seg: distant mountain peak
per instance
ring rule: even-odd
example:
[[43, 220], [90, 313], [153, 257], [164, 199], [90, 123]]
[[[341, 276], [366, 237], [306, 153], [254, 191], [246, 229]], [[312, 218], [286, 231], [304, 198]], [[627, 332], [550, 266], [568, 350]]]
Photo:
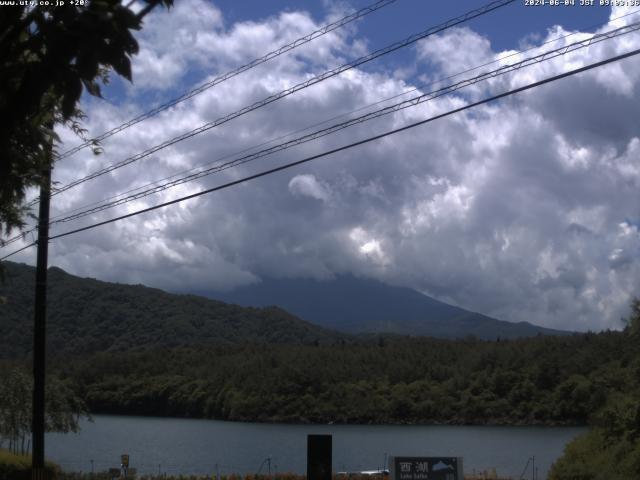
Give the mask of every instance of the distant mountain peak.
[[442, 302], [410, 288], [388, 285], [375, 279], [358, 277], [346, 273], [327, 280], [305, 279], [286, 279], [264, 278], [261, 282], [225, 292], [211, 291], [198, 293], [214, 298], [244, 306], [255, 306], [278, 305], [297, 316], [318, 325], [351, 333], [389, 333], [430, 336], [448, 338], [461, 338], [471, 335], [484, 339], [528, 337], [540, 334], [553, 334], [558, 335], [570, 333], [536, 326], [527, 322], [514, 323], [500, 320]]

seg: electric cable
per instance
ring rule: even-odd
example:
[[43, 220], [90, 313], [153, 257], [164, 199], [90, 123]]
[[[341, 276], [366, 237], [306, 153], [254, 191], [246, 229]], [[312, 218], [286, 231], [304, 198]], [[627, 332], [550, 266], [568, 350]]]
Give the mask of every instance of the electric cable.
[[[370, 137], [292, 162], [214, 187], [150, 207], [55, 235], [48, 237], [49, 241], [82, 232], [155, 210], [237, 185], [281, 171], [324, 157], [381, 139], [434, 121], [466, 110], [553, 82], [596, 68], [640, 54], [640, 48], [593, 63], [507, 91], [425, 119]], [[0, 258], [1, 261], [38, 243], [34, 243], [24, 247], [17, 251]]]
[[[69, 215], [104, 203], [111, 200], [119, 200], [123, 196], [153, 186], [157, 186], [161, 182], [168, 181], [186, 174], [195, 172], [200, 169], [218, 162], [264, 146], [294, 135], [328, 123], [335, 120], [346, 117], [352, 114], [409, 94], [423, 88], [435, 85], [489, 65], [500, 62], [508, 58], [521, 55], [532, 50], [538, 50], [543, 46], [575, 35], [582, 32], [574, 32], [546, 41], [539, 45], [498, 57], [491, 61], [433, 81], [419, 85], [403, 92], [335, 116], [292, 132], [287, 133], [233, 153], [225, 155], [211, 162], [185, 170], [176, 173], [144, 184], [95, 202], [78, 207], [52, 218], [53, 221]], [[598, 24], [582, 28], [593, 28], [605, 25], [619, 19], [637, 13], [639, 9]], [[22, 235], [18, 235], [6, 241], [8, 243], [15, 239], [19, 239]], [[606, 33], [613, 33], [613, 30]]]
[[437, 115], [370, 137], [292, 162], [214, 187], [169, 201], [110, 219], [79, 228], [49, 237], [49, 240], [57, 239], [129, 218], [217, 191], [221, 190], [300, 165], [324, 157], [381, 139], [434, 121], [493, 101], [503, 98], [595, 68], [640, 54], [640, 48], [635, 50], [578, 68], [495, 95]]
[[450, 93], [486, 80], [550, 60], [559, 56], [585, 48], [597, 43], [631, 33], [640, 29], [640, 21], [609, 31], [594, 35], [590, 38], [548, 51], [534, 57], [527, 58], [515, 63], [503, 66], [495, 70], [483, 73], [476, 76], [415, 97], [367, 114], [331, 126], [326, 128], [250, 154], [174, 180], [107, 203], [56, 219], [50, 224], [63, 223], [74, 220], [155, 194], [170, 188], [208, 176], [219, 172], [284, 150], [331, 134], [344, 129], [439, 98]]
[[[52, 191], [51, 196], [56, 195], [88, 181], [140, 160], [156, 152], [228, 122], [238, 117], [267, 105], [351, 69], [414, 43], [429, 36], [490, 12], [514, 2], [516, 0], [495, 0], [482, 7], [473, 10], [397, 42], [331, 70], [326, 71], [305, 81], [227, 115], [207, 123], [114, 164], [94, 172], [86, 176]], [[27, 205], [30, 206], [36, 203], [37, 199]]]
[[[205, 166], [241, 154], [282, 139], [352, 114], [408, 94], [428, 86], [434, 85], [489, 65], [500, 62], [508, 58], [521, 55], [529, 51], [539, 49], [543, 46], [575, 35], [582, 31], [574, 32], [546, 41], [539, 45], [505, 55], [485, 63], [451, 75], [447, 77], [438, 79], [425, 84], [420, 85], [396, 95], [330, 118], [321, 122], [312, 125], [280, 136], [234, 153], [226, 155], [213, 162], [208, 162]], [[67, 221], [69, 216], [73, 213], [83, 211], [91, 207], [102, 204], [110, 200], [118, 199], [122, 196], [180, 176], [204, 167], [198, 166], [146, 184], [120, 193], [99, 201], [76, 208], [66, 213], [58, 215], [52, 218], [53, 223], [57, 223], [56, 220]], [[21, 239], [27, 234], [38, 230], [36, 225], [30, 229], [22, 232], [7, 240], [0, 240], [0, 248], [4, 247]], [[590, 29], [603, 26], [625, 17], [635, 14], [640, 10], [635, 10], [623, 15], [612, 18], [606, 22], [581, 27], [581, 30]], [[611, 33], [616, 30], [606, 32]], [[63, 218], [67, 214], [67, 219]]]
[[33, 242], [11, 253], [0, 258], [0, 261], [2, 261], [25, 250], [26, 250], [33, 246], [37, 245], [38, 242]]
[[281, 47], [228, 72], [217, 76], [213, 79], [188, 91], [177, 97], [150, 110], [128, 121], [74, 147], [60, 154], [55, 158], [59, 160], [68, 157], [88, 146], [93, 145], [153, 116], [195, 96], [225, 81], [309, 42], [326, 34], [395, 2], [397, 0], [380, 0], [340, 19], [322, 27]]

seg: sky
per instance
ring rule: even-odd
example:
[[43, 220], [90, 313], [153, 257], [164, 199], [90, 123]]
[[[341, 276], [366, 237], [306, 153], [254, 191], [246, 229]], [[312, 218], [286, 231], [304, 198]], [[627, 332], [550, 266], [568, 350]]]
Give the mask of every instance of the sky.
[[[237, 186], [51, 242], [49, 262], [73, 274], [124, 283], [139, 283], [176, 292], [230, 289], [269, 277], [330, 279], [343, 273], [412, 288], [451, 304], [505, 320], [530, 322], [547, 327], [583, 331], [621, 328], [632, 296], [640, 293], [640, 139], [638, 134], [640, 65], [634, 57], [500, 100]], [[480, 18], [472, 20], [301, 91], [52, 198], [53, 217], [192, 168], [285, 141], [326, 126], [532, 56], [640, 20], [631, 8], [588, 6], [527, 6], [520, 0]], [[133, 85], [114, 77], [102, 100], [83, 96], [88, 133], [98, 134], [370, 3], [364, 0], [303, 2], [294, 0], [252, 1], [176, 0], [173, 10], [152, 12], [138, 36], [141, 51], [133, 60]], [[58, 187], [387, 45], [486, 4], [480, 1], [439, 2], [419, 0], [398, 0], [380, 10], [212, 88], [103, 142], [104, 154], [96, 156], [86, 149], [55, 164], [54, 179]], [[436, 99], [254, 161], [79, 220], [51, 226], [53, 235], [164, 202], [397, 128], [559, 73], [638, 48], [640, 33], [635, 32], [483, 82]], [[61, 151], [80, 143], [72, 133], [61, 129]], [[35, 264], [34, 249], [15, 255], [11, 260]]]

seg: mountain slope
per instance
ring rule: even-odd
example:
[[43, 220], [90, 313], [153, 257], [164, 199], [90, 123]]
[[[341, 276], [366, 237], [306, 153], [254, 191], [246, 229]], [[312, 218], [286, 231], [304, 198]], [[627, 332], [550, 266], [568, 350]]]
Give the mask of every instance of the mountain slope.
[[528, 337], [540, 334], [564, 334], [569, 333], [536, 326], [526, 322], [514, 323], [499, 320], [444, 303], [408, 288], [390, 286], [375, 280], [361, 279], [347, 275], [327, 281], [320, 281], [308, 279], [266, 279], [258, 284], [242, 287], [229, 292], [216, 292], [200, 293], [209, 297], [245, 306], [257, 306], [277, 305], [308, 321], [318, 325], [347, 332], [378, 332], [417, 335], [425, 335], [444, 338], [460, 338], [470, 335], [485, 339]]
[[[270, 343], [292, 343], [333, 342], [342, 339], [342, 335], [305, 322], [277, 307], [261, 308], [245, 308], [191, 295], [177, 295], [139, 285], [126, 285], [76, 277], [52, 266], [49, 272], [47, 337], [49, 353], [74, 353], [138, 349], [203, 344], [234, 344], [247, 342]], [[33, 309], [35, 268], [5, 261], [5, 283], [0, 282], [0, 296], [5, 298], [0, 305], [0, 358], [22, 356], [31, 350], [33, 327]]]

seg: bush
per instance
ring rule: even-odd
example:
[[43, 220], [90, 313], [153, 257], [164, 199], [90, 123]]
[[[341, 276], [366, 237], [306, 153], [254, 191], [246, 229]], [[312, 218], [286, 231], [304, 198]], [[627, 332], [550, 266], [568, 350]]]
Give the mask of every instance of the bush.
[[640, 408], [638, 404], [640, 394], [631, 396], [613, 396], [606, 407], [595, 416], [596, 426], [589, 431], [575, 439], [566, 446], [562, 457], [553, 465], [549, 476], [549, 480], [627, 480], [640, 478]]

